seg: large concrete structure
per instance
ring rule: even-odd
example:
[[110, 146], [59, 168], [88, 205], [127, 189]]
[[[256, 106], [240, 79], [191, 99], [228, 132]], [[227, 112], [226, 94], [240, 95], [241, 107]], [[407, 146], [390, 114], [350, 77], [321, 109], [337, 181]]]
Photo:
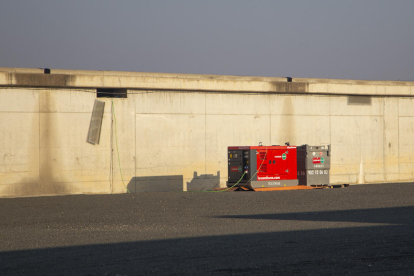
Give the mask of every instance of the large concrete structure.
[[[0, 196], [21, 196], [90, 193], [125, 193], [127, 187], [132, 193], [147, 190], [188, 190], [217, 185], [225, 186], [227, 175], [227, 145], [276, 145], [289, 141], [291, 145], [312, 144], [332, 144], [331, 183], [358, 183], [414, 181], [414, 145], [411, 140], [414, 133], [414, 82], [338, 80], [225, 76], [97, 71], [53, 70], [10, 68], [0, 68]], [[106, 103], [99, 146], [86, 142], [97, 89], [113, 88], [115, 92], [128, 92], [127, 98], [98, 98]], [[118, 165], [122, 166], [122, 177]]]

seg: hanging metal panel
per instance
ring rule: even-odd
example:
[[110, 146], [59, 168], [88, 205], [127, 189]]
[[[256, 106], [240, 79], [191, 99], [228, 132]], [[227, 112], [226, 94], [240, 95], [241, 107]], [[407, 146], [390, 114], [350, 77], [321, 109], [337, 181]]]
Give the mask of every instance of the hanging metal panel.
[[103, 117], [104, 112], [105, 102], [97, 100], [95, 100], [92, 114], [89, 129], [87, 141], [88, 142], [95, 145], [95, 144], [99, 144], [100, 138], [101, 129]]

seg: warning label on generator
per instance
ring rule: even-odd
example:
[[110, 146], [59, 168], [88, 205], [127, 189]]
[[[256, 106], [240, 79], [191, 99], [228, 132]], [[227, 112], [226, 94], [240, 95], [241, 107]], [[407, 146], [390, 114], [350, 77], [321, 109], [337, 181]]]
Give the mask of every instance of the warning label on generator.
[[320, 163], [321, 163], [321, 158], [319, 157], [314, 157], [312, 161], [313, 161], [313, 164]]
[[313, 161], [313, 164], [323, 164], [325, 160], [324, 161], [324, 157], [314, 157], [312, 161]]

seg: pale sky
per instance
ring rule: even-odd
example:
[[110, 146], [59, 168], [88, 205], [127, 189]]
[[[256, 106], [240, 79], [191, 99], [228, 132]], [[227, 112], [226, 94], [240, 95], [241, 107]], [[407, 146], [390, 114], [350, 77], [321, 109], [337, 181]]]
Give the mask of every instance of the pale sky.
[[112, 1], [100, 0], [40, 1], [0, 0], [0, 67], [12, 67], [100, 70], [239, 75], [285, 77], [384, 80], [414, 80], [414, 0], [317, 0], [313, 1], [297, 0], [282, 1], [270, 0], [180, 0]]

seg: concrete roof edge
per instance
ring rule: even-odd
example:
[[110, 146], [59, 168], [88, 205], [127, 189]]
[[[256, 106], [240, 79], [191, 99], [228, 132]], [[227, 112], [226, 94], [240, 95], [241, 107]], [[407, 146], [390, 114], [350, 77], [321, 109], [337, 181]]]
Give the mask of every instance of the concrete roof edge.
[[[278, 82], [287, 82], [287, 79], [283, 77], [272, 77], [250, 76], [224, 75], [195, 74], [173, 73], [145, 72], [121, 71], [95, 70], [76, 70], [56, 69], [50, 68], [50, 74], [74, 75], [107, 76], [142, 77], [174, 78], [185, 79], [210, 79], [214, 80], [251, 81]], [[17, 73], [24, 73], [43, 74], [45, 69], [41, 68], [16, 68], [0, 67], [0, 72]]]
[[[52, 82], [48, 79], [57, 78], [52, 83], [62, 87], [114, 87], [110, 83], [118, 85], [119, 82], [119, 88], [178, 89], [200, 89], [214, 91], [260, 91], [264, 92], [269, 91], [274, 91], [278, 92], [281, 84], [301, 84], [309, 86], [321, 84], [331, 84], [379, 86], [390, 86], [411, 87], [411, 92], [407, 92], [406, 94], [414, 95], [414, 81], [382, 81], [338, 79], [296, 78], [292, 78], [290, 83], [286, 77], [267, 77], [245, 76], [217, 75], [189, 74], [144, 72], [110, 71], [76, 70], [51, 69], [51, 74], [44, 74], [44, 69], [40, 68], [20, 68], [0, 67], [0, 85], [4, 86], [6, 85], [17, 86], [20, 84], [14, 81], [18, 77], [30, 79], [30, 82], [24, 83], [21, 82], [20, 85], [29, 86], [33, 83], [33, 77], [44, 79], [40, 82], [46, 85]], [[336, 94], [343, 92], [329, 90], [320, 92], [324, 93], [328, 92]], [[77, 83], [73, 82], [77, 77], [86, 81]], [[283, 88], [279, 91], [291, 91], [290, 88]], [[305, 91], [312, 93], [316, 93], [313, 89]], [[84, 84], [89, 80], [91, 84]], [[41, 85], [37, 81], [35, 86]], [[192, 83], [192, 85], [187, 85], [187, 83]], [[195, 82], [201, 82], [196, 85]], [[250, 88], [255, 85], [254, 89]], [[302, 88], [300, 91], [305, 92]]]
[[44, 69], [40, 68], [16, 68], [4, 67], [0, 67], [0, 72], [13, 73], [25, 73], [38, 74], [42, 74], [44, 73]]
[[414, 86], [414, 81], [403, 81], [381, 80], [364, 80], [342, 79], [329, 79], [309, 78], [292, 78], [292, 82], [303, 82], [313, 84], [340, 84], [361, 85], [403, 85]]

